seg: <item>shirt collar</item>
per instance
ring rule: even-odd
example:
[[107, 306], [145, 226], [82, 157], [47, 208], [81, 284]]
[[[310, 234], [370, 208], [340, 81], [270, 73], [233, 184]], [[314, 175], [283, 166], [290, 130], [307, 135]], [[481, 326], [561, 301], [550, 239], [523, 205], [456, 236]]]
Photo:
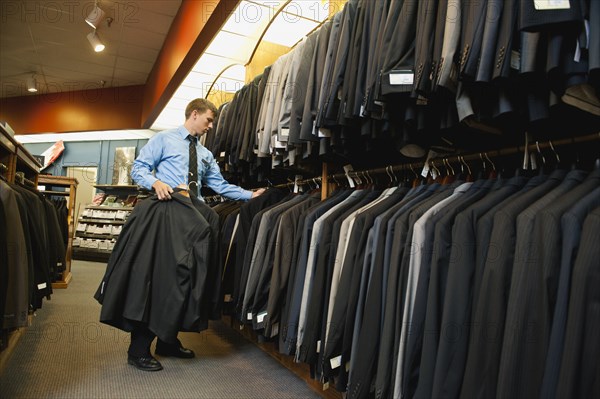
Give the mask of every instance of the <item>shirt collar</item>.
[[185, 127], [184, 125], [180, 125], [177, 129], [178, 134], [179, 134], [182, 139], [186, 140], [190, 133]]

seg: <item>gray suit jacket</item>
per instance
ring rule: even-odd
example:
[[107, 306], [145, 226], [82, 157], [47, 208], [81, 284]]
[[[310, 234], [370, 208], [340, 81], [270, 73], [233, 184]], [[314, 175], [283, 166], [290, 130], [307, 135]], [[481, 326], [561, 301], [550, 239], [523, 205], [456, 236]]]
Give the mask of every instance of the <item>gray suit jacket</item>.
[[600, 330], [600, 320], [598, 294], [597, 288], [600, 283], [600, 271], [598, 259], [600, 259], [600, 247], [596, 239], [600, 234], [600, 208], [597, 208], [586, 217], [583, 227], [582, 238], [573, 270], [571, 293], [570, 297], [565, 339], [565, 345], [557, 391], [557, 398], [591, 398], [600, 396], [597, 364], [598, 346], [598, 340], [595, 333]]

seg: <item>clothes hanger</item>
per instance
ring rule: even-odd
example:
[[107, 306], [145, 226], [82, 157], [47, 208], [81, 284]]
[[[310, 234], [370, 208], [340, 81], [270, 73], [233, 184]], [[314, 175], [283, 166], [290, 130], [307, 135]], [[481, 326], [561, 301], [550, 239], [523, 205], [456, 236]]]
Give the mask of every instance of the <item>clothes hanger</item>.
[[415, 171], [412, 164], [409, 164], [410, 169], [413, 173], [415, 177], [414, 178], [412, 182], [412, 187], [414, 188], [421, 184], [425, 184], [427, 183], [427, 179], [425, 178], [421, 178]]
[[453, 183], [456, 177], [455, 172], [447, 158], [443, 158], [442, 162], [446, 169], [446, 175], [442, 180], [442, 184], [446, 185], [449, 184]]
[[546, 167], [546, 159], [542, 152], [541, 152], [538, 141], [536, 141], [536, 146], [537, 152], [540, 157], [542, 163], [539, 167], [539, 174], [542, 175], [544, 174]]
[[497, 172], [496, 167], [494, 163], [489, 157], [486, 151], [484, 154], [484, 156], [487, 160], [492, 166], [492, 169], [489, 174], [488, 179], [496, 179], [497, 175]]
[[555, 169], [558, 169], [562, 167], [563, 165], [561, 159], [561, 158], [554, 147], [554, 146], [551, 140], [548, 143], [554, 155], [556, 162]]
[[482, 153], [479, 153], [479, 157], [482, 163], [482, 168], [478, 171], [477, 176], [477, 180], [482, 179], [487, 179], [488, 175], [487, 168], [487, 164], [484, 158]]
[[386, 173], [390, 179], [390, 182], [388, 183], [388, 187], [392, 187], [394, 182], [394, 180], [391, 174], [391, 165], [386, 167], [385, 169]]
[[468, 174], [467, 172], [466, 181], [469, 182], [473, 182], [474, 180], [471, 168], [467, 161], [464, 158], [464, 156], [460, 156], [462, 162], [465, 166], [467, 170]]

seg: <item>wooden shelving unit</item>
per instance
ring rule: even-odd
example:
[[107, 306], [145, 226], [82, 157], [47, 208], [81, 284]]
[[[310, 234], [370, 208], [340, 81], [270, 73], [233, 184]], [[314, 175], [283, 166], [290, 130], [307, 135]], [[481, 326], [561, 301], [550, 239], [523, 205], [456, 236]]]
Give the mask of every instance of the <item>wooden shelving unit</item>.
[[[72, 278], [71, 267], [73, 249], [72, 244], [74, 233], [74, 216], [76, 199], [76, 195], [78, 183], [77, 179], [61, 176], [39, 175], [37, 184], [46, 188], [42, 193], [49, 195], [68, 196], [68, 235], [67, 248], [65, 258], [65, 269], [60, 280], [51, 284], [53, 288], [63, 289], [67, 288]], [[63, 188], [63, 191], [54, 190], [57, 188]]]
[[[0, 123], [0, 163], [4, 166], [0, 172], [5, 179], [10, 183], [14, 183], [18, 172], [27, 180], [36, 184], [40, 170], [42, 165], [19, 143], [9, 134], [4, 127]], [[13, 350], [25, 330], [21, 327], [13, 330], [0, 330], [2, 345], [0, 352], [0, 374], [8, 361]], [[31, 314], [28, 317], [31, 322]]]

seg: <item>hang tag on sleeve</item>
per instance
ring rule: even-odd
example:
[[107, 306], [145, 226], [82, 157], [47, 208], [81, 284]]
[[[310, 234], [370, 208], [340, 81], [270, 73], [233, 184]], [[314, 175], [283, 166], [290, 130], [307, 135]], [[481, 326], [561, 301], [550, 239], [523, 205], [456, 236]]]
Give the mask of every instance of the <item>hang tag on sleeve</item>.
[[330, 361], [331, 369], [333, 370], [341, 366], [341, 355], [340, 355], [330, 359]]
[[399, 85], [413, 85], [414, 81], [414, 72], [411, 70], [394, 70], [389, 73], [389, 83], [394, 86]]
[[540, 11], [553, 10], [570, 9], [570, 0], [534, 0], [534, 9]]
[[269, 312], [265, 311], [258, 314], [257, 313], [256, 320], [257, 318], [257, 323], [261, 323], [263, 322], [265, 317], [268, 313]]

